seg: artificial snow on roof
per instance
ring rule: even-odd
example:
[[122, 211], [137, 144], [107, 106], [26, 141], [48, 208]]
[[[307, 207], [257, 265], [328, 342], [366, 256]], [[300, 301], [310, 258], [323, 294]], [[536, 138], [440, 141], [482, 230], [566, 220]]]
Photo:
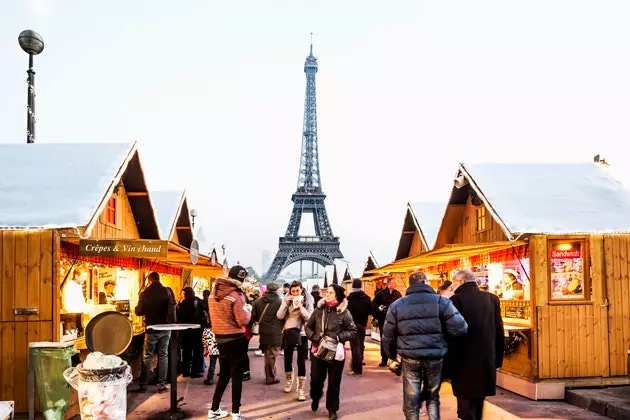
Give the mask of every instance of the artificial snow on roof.
[[434, 246], [446, 207], [446, 203], [432, 202], [414, 202], [409, 204], [415, 218], [422, 232], [430, 249]]
[[86, 226], [94, 215], [102, 199], [133, 147], [133, 143], [37, 144], [0, 144], [0, 228], [61, 228]]
[[485, 164], [461, 165], [511, 233], [541, 233], [560, 234], [583, 233], [613, 233], [630, 232], [630, 191], [608, 171], [598, 164], [590, 163], [569, 163], [565, 164]]
[[178, 191], [153, 191], [150, 193], [155, 210], [160, 231], [160, 235], [163, 240], [170, 240], [171, 229], [176, 222], [178, 216], [178, 212], [184, 192], [182, 189]]

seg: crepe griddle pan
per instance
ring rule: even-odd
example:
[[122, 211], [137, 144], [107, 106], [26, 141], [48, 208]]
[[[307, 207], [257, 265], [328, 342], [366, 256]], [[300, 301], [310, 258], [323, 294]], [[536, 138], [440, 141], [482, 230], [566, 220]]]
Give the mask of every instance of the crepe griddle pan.
[[133, 338], [133, 327], [131, 321], [124, 315], [118, 312], [112, 311], [108, 311], [99, 314], [89, 321], [87, 325], [85, 334], [87, 347], [92, 352], [97, 351], [107, 355], [120, 355], [128, 348]]

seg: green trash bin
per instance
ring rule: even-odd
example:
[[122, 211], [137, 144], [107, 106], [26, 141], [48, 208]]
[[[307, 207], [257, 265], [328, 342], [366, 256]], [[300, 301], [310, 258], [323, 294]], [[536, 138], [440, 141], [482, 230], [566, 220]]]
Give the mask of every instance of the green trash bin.
[[48, 420], [63, 420], [68, 407], [71, 388], [63, 376], [63, 372], [72, 366], [71, 358], [78, 352], [73, 343], [37, 342], [29, 343], [30, 351], [31, 363], [34, 367], [37, 389], [40, 396], [40, 408], [45, 419]]

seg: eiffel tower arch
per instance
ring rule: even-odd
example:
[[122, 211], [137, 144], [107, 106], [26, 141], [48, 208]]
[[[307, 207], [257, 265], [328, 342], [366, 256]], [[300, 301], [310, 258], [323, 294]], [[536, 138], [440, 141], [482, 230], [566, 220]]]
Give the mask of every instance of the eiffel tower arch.
[[[293, 208], [285, 235], [279, 239], [279, 249], [269, 269], [263, 278], [263, 282], [269, 282], [275, 280], [282, 270], [292, 264], [299, 261], [311, 261], [323, 266], [333, 265], [335, 259], [343, 258], [340, 248], [340, 239], [334, 236], [332, 230], [325, 206], [326, 195], [322, 192], [321, 184], [318, 149], [316, 101], [316, 74], [318, 70], [317, 60], [313, 55], [313, 47], [311, 42], [310, 53], [305, 62], [304, 69], [306, 76], [306, 91], [301, 154], [297, 190], [292, 196]], [[300, 236], [299, 232], [304, 214], [312, 215], [314, 224], [314, 236]]]

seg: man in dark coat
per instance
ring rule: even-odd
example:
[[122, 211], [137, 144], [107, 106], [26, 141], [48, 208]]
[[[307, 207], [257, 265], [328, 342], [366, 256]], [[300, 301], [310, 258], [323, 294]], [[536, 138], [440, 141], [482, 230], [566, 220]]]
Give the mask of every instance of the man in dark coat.
[[350, 375], [362, 375], [362, 369], [364, 357], [365, 342], [365, 337], [368, 319], [371, 313], [371, 298], [361, 289], [362, 284], [360, 279], [354, 279], [352, 285], [351, 293], [347, 297], [349, 311], [357, 328], [357, 334], [355, 338], [350, 341], [351, 346], [352, 360]]
[[499, 300], [494, 294], [483, 292], [478, 289], [474, 273], [468, 270], [460, 270], [454, 275], [453, 284], [456, 293], [450, 298], [454, 305], [460, 312], [468, 324], [468, 334], [461, 337], [454, 337], [449, 339], [449, 353], [447, 362], [451, 375], [451, 382], [454, 395], [457, 397], [458, 417], [463, 420], [481, 420], [484, 401], [486, 396], [492, 396], [496, 394], [496, 370], [502, 366], [503, 359], [504, 333]]
[[443, 359], [447, 352], [446, 333], [455, 336], [463, 336], [467, 330], [467, 323], [448, 298], [437, 295], [431, 286], [426, 284], [427, 280], [425, 273], [417, 272], [410, 275], [406, 296], [391, 305], [386, 317], [382, 346], [390, 359], [395, 360], [397, 356], [401, 356], [402, 366], [404, 400], [403, 411], [407, 420], [418, 420], [422, 402], [426, 401], [429, 420], [439, 420], [439, 393], [442, 376]]
[[320, 299], [322, 299], [322, 297], [320, 294], [320, 289], [319, 285], [313, 285], [311, 292], [314, 302], [314, 307], [317, 307], [317, 305]]
[[267, 285], [266, 292], [264, 296], [256, 301], [253, 305], [251, 321], [259, 323], [259, 333], [260, 349], [264, 352], [266, 383], [268, 385], [276, 384], [280, 382], [276, 377], [276, 359], [280, 351], [282, 340], [283, 321], [278, 319], [276, 315], [281, 305], [281, 300], [277, 292], [280, 287], [276, 284], [272, 283]]
[[389, 278], [387, 283], [387, 287], [376, 294], [372, 303], [372, 315], [377, 320], [379, 327], [381, 342], [381, 362], [378, 367], [383, 367], [387, 366], [387, 357], [382, 344], [383, 338], [383, 332], [386, 314], [391, 304], [402, 297], [401, 293], [395, 289], [395, 279]]
[[189, 324], [200, 324], [202, 328], [185, 330], [181, 332], [182, 362], [182, 373], [183, 377], [199, 378], [203, 377], [204, 372], [203, 365], [203, 345], [202, 338], [203, 328], [208, 328], [208, 318], [206, 310], [203, 306], [203, 301], [196, 296], [194, 290], [190, 287], [183, 288], [184, 298], [179, 304], [177, 308], [177, 318], [180, 323]]

